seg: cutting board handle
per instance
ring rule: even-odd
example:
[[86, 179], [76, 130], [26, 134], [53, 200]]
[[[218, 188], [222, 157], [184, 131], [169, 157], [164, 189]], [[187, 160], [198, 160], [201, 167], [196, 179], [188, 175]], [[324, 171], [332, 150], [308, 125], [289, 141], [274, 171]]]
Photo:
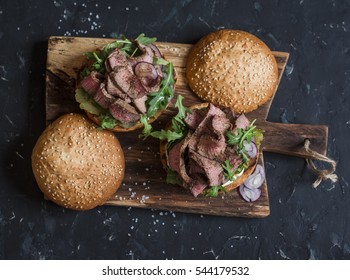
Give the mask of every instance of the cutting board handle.
[[304, 145], [306, 139], [310, 139], [310, 148], [315, 151], [325, 156], [327, 152], [328, 132], [328, 127], [324, 125], [290, 124], [267, 122], [263, 122], [261, 123], [257, 123], [258, 127], [264, 130], [264, 139], [262, 143], [262, 150], [265, 151], [307, 158], [312, 158], [309, 153], [305, 150]]

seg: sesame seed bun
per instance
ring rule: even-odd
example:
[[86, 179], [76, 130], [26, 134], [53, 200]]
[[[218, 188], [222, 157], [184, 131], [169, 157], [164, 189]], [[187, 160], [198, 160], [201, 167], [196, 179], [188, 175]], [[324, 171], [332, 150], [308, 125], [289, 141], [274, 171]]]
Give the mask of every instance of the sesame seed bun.
[[278, 81], [278, 68], [275, 58], [265, 43], [255, 36], [247, 32], [236, 30], [220, 30], [211, 33], [200, 39], [190, 51], [187, 61], [186, 68], [186, 77], [190, 87], [199, 97], [208, 102], [225, 107], [230, 107], [237, 113], [249, 112], [256, 109], [274, 95]]
[[[237, 178], [236, 180], [229, 184], [224, 187], [226, 192], [230, 191], [238, 187], [246, 181], [248, 177], [252, 174], [256, 167], [260, 152], [259, 147], [257, 147], [258, 149], [257, 157], [253, 159], [250, 159], [248, 166], [242, 175]], [[164, 168], [169, 168], [167, 156], [167, 152], [166, 148], [167, 142], [168, 141], [164, 140], [160, 142], [160, 156], [162, 164]], [[191, 110], [198, 109], [204, 109], [208, 107], [210, 103], [198, 103], [200, 104], [196, 104], [189, 107]], [[172, 124], [171, 121], [166, 124], [165, 130], [168, 130], [172, 128]]]
[[117, 191], [124, 177], [125, 165], [125, 161], [123, 151], [118, 140], [112, 132], [100, 130], [90, 121], [85, 117], [79, 114], [66, 114], [59, 118], [46, 128], [37, 141], [32, 152], [32, 168], [34, 175], [39, 187], [46, 197], [57, 204], [66, 208], [77, 210], [88, 210], [102, 204]]

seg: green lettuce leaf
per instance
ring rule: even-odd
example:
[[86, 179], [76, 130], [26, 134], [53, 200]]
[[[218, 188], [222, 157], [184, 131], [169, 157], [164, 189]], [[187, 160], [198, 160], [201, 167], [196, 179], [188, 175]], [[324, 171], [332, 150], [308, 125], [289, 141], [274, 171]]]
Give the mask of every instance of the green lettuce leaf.
[[100, 117], [101, 123], [100, 125], [102, 129], [111, 129], [115, 127], [117, 123], [117, 122], [110, 114], [106, 114]]

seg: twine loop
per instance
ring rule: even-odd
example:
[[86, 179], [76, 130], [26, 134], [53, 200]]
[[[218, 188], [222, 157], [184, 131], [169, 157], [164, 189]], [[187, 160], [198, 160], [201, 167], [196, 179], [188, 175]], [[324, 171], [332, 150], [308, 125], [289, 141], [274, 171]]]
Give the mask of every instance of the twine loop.
[[[320, 185], [321, 182], [328, 179], [332, 181], [333, 183], [337, 182], [338, 178], [338, 176], [334, 173], [336, 169], [336, 161], [333, 160], [315, 151], [310, 148], [310, 139], [305, 139], [304, 144], [304, 146], [305, 150], [309, 157], [305, 158], [307, 164], [313, 172], [314, 172], [319, 176], [313, 184], [313, 187], [316, 188]], [[314, 160], [322, 161], [328, 163], [331, 167], [328, 169], [321, 169], [321, 170], [317, 168], [314, 162]]]

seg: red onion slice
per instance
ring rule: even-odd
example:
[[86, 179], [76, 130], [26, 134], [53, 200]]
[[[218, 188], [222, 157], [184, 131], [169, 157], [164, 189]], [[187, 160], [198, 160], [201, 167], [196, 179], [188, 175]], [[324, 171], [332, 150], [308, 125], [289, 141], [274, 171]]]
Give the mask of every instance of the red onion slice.
[[159, 58], [163, 57], [162, 56], [160, 50], [155, 45], [151, 44], [149, 44], [148, 47], [150, 47], [153, 51], [155, 55]]
[[239, 192], [243, 199], [248, 202], [253, 202], [257, 200], [260, 196], [261, 195], [261, 191], [259, 188], [255, 189], [250, 189], [245, 186], [246, 185], [241, 185], [239, 188]]
[[264, 169], [259, 163], [256, 167], [255, 171], [250, 175], [244, 183], [245, 187], [249, 189], [256, 189], [260, 188], [263, 183], [265, 179], [265, 174]]
[[257, 155], [257, 149], [256, 145], [252, 140], [249, 144], [247, 141], [244, 141], [243, 144], [246, 151], [250, 158], [255, 158]]
[[145, 86], [152, 86], [156, 84], [158, 75], [156, 68], [151, 63], [145, 62], [139, 62], [135, 65], [134, 70], [134, 71], [136, 75], [141, 81]]

